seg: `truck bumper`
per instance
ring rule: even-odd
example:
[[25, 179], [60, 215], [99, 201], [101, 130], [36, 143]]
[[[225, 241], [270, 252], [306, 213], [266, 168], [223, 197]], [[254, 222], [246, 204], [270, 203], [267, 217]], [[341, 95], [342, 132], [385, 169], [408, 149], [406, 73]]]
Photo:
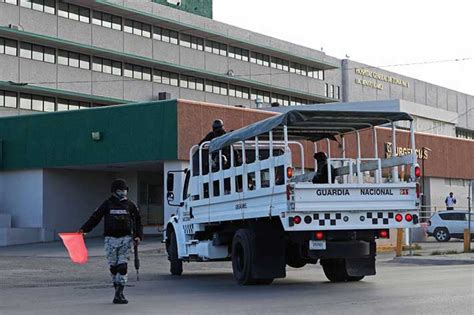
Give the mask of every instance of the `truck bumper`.
[[375, 256], [375, 242], [366, 241], [360, 240], [350, 240], [346, 241], [327, 241], [326, 246], [326, 250], [309, 250], [308, 253], [310, 258], [317, 259], [326, 259], [343, 258], [347, 259], [352, 258], [366, 258], [371, 256]]

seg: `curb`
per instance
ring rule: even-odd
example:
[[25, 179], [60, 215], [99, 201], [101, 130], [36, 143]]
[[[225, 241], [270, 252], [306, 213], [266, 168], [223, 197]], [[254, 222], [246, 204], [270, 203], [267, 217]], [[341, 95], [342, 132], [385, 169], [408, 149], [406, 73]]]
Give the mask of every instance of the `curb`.
[[474, 265], [474, 259], [459, 259], [439, 258], [417, 257], [408, 257], [396, 257], [387, 263], [391, 263], [412, 264], [421, 265]]

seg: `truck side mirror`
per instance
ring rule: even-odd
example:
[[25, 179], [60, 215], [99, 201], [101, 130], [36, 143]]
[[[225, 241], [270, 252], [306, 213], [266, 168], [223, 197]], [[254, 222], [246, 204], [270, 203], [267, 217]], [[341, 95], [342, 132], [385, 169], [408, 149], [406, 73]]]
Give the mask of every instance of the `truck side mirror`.
[[172, 194], [174, 187], [174, 174], [172, 173], [168, 173], [167, 178], [167, 189], [168, 195], [169, 197], [170, 191]]

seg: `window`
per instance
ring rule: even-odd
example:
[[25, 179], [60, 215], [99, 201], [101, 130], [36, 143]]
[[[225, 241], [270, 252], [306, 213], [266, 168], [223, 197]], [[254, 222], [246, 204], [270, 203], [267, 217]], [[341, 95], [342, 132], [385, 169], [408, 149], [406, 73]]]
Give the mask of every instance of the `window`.
[[20, 5], [23, 7], [31, 9], [38, 11], [47, 13], [51, 14], [55, 14], [55, 0], [20, 0]]
[[190, 48], [197, 50], [203, 51], [204, 49], [204, 39], [190, 35], [185, 34], [181, 34], [180, 42], [180, 46], [181, 45], [185, 47]]
[[0, 38], [0, 54], [5, 54], [15, 56], [17, 55], [17, 43], [16, 41], [3, 38]]
[[249, 61], [249, 51], [245, 49], [243, 49], [236, 47], [230, 46], [229, 49], [229, 54], [228, 54], [230, 58], [235, 58], [233, 59], [241, 60], [247, 62]]
[[20, 57], [50, 63], [55, 63], [55, 49], [53, 48], [21, 42], [20, 45]]
[[171, 30], [155, 26], [153, 29], [153, 39], [173, 44], [177, 45], [178, 43], [178, 32]]
[[153, 81], [157, 83], [165, 84], [167, 85], [178, 86], [179, 84], [178, 74], [160, 70], [154, 69], [153, 76]]
[[85, 23], [90, 23], [90, 10], [87, 8], [78, 6], [71, 4], [60, 2], [59, 1], [58, 8], [58, 16]]
[[307, 104], [307, 101], [306, 100], [294, 97], [292, 97], [290, 103], [290, 105], [295, 106], [303, 105]]
[[18, 1], [16, 0], [0, 0], [0, 3], [5, 3], [9, 4], [18, 5]]
[[267, 55], [262, 54], [254, 52], [252, 52], [251, 55], [250, 62], [253, 63], [267, 67], [271, 66], [270, 65], [270, 57]]
[[0, 107], [17, 108], [17, 94], [14, 92], [4, 91], [0, 91]]
[[324, 80], [324, 72], [323, 70], [319, 70], [315, 68], [311, 67], [307, 67], [307, 76], [310, 77], [315, 78], [320, 80]]
[[90, 56], [62, 50], [58, 50], [58, 64], [83, 69], [90, 70]]
[[252, 89], [251, 96], [251, 100], [255, 100], [259, 99], [261, 101], [265, 103], [270, 103], [270, 93], [268, 92], [257, 90]]
[[454, 221], [467, 221], [466, 214], [464, 213], [440, 213], [439, 215], [443, 220]]
[[181, 75], [180, 80], [180, 87], [189, 89], [203, 91], [204, 89], [204, 80], [202, 79], [184, 75]]
[[114, 75], [121, 76], [122, 74], [122, 66], [121, 62], [111, 60], [97, 57], [93, 57], [92, 71], [101, 72]]
[[272, 95], [271, 102], [273, 103], [275, 102], [279, 104], [280, 105], [285, 106], [289, 106], [290, 104], [289, 96], [282, 95], [274, 93], [272, 93]]
[[340, 99], [340, 86], [336, 86], [335, 89], [335, 97], [336, 99]]
[[272, 57], [271, 60], [271, 67], [280, 70], [289, 72], [289, 62], [280, 58]]
[[212, 53], [217, 55], [226, 56], [227, 56], [227, 45], [217, 42], [209, 40], [206, 40], [205, 49], [206, 52]]
[[20, 93], [20, 108], [26, 110], [53, 112], [55, 111], [55, 99], [51, 97], [47, 97], [43, 96]]
[[464, 139], [474, 139], [474, 131], [469, 130], [460, 128], [456, 128], [456, 137]]
[[327, 97], [329, 97], [329, 84], [327, 83], [325, 83], [325, 94], [323, 94]]
[[334, 98], [335, 88], [335, 86], [334, 85], [330, 85], [329, 88], [330, 88], [329, 91], [329, 96], [330, 98]]
[[151, 69], [146, 67], [126, 63], [124, 66], [124, 76], [127, 77], [139, 80], [151, 81]]
[[121, 31], [122, 29], [122, 19], [121, 17], [102, 12], [98, 11], [93, 11], [92, 22], [92, 24]]
[[290, 63], [290, 72], [305, 76], [307, 75], [307, 67], [303, 65], [296, 63]]
[[206, 80], [205, 91], [209, 93], [212, 93], [222, 95], [228, 95], [227, 85], [228, 84], [210, 80]]
[[246, 99], [250, 99], [249, 98], [250, 93], [249, 88], [237, 86], [235, 85], [230, 85], [229, 88], [229, 96]]
[[85, 109], [93, 107], [91, 103], [71, 100], [62, 99], [58, 99], [57, 110], [57, 111], [76, 110], [81, 109]]
[[124, 30], [127, 34], [128, 33], [148, 38], [151, 38], [151, 26], [140, 22], [126, 19], [125, 21]]

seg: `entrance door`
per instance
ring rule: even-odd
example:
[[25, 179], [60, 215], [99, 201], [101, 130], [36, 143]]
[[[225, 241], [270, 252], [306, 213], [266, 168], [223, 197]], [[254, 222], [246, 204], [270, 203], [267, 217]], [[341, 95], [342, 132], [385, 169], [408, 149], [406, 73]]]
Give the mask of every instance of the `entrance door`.
[[164, 223], [163, 192], [163, 188], [162, 184], [156, 184], [140, 183], [140, 197], [139, 204], [142, 216], [143, 225], [153, 226], [165, 224]]

